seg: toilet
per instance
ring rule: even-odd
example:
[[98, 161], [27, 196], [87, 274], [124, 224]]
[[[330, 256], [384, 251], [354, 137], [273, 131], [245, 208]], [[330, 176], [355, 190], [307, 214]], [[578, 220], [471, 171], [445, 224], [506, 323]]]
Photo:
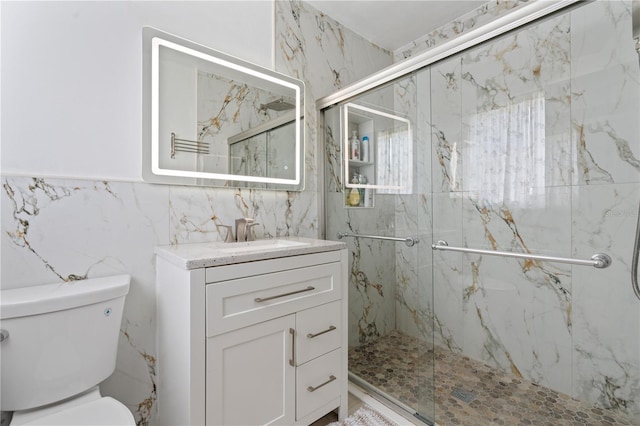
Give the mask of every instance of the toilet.
[[4, 290], [0, 290], [0, 408], [4, 412], [13, 412], [10, 425], [135, 425], [135, 420], [128, 408], [113, 398], [101, 396], [98, 384], [114, 373], [120, 328], [125, 298], [129, 290], [130, 278], [129, 274]]

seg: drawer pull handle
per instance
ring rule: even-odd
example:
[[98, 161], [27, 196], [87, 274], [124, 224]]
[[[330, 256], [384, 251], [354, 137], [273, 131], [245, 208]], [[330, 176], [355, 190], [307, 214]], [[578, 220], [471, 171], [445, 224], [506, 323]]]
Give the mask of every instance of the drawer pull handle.
[[290, 292], [277, 295], [264, 298], [255, 298], [254, 301], [259, 303], [262, 302], [268, 301], [274, 299], [283, 297], [291, 295], [309, 291], [315, 290], [315, 287], [311, 286], [308, 286], [307, 288]]
[[331, 331], [336, 330], [336, 327], [332, 325], [326, 330], [322, 331], [315, 334], [310, 334], [312, 333], [307, 334], [307, 338], [314, 338], [323, 334], [327, 333]]
[[296, 365], [296, 346], [295, 337], [296, 333], [295, 329], [291, 328], [288, 330], [292, 337], [292, 356], [289, 362], [290, 365], [295, 367]]
[[309, 392], [313, 392], [326, 385], [336, 380], [337, 379], [336, 376], [332, 375], [330, 375], [329, 380], [328, 380], [321, 384], [315, 387], [311, 386], [307, 387], [307, 389]]

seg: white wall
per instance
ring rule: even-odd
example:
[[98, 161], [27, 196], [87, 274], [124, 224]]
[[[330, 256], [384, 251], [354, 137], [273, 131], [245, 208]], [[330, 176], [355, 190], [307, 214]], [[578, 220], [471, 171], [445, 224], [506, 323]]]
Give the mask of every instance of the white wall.
[[141, 28], [147, 24], [266, 67], [273, 67], [273, 1], [220, 1], [198, 2], [171, 1], [155, 2], [2, 2], [1, 6], [1, 91], [2, 95], [1, 170], [4, 175], [25, 175], [59, 177], [72, 177], [137, 181], [141, 179], [142, 45]]

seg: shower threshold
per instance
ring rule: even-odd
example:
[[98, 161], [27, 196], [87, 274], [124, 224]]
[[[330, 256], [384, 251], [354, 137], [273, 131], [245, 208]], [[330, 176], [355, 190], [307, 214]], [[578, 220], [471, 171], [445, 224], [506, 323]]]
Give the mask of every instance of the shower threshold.
[[381, 390], [355, 374], [349, 371], [348, 376], [350, 382], [358, 386], [368, 393], [372, 397], [387, 407], [405, 418], [409, 419], [417, 425], [423, 425], [434, 426], [435, 424], [433, 420], [428, 418], [397, 399]]

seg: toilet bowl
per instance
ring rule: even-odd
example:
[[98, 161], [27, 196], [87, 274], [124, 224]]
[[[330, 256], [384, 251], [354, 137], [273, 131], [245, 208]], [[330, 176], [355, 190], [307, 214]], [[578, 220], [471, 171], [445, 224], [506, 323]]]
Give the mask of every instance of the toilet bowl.
[[90, 426], [135, 425], [135, 420], [131, 412], [120, 402], [110, 397], [102, 397], [97, 386], [86, 393], [71, 399], [40, 408], [15, 412], [10, 422], [10, 426], [25, 425], [58, 426]]
[[124, 302], [130, 283], [130, 275], [107, 277], [5, 290], [0, 290], [0, 409], [4, 412], [13, 412], [10, 425], [135, 425], [135, 419], [126, 406], [111, 397], [102, 397], [98, 384], [111, 375], [115, 369], [116, 353]]

